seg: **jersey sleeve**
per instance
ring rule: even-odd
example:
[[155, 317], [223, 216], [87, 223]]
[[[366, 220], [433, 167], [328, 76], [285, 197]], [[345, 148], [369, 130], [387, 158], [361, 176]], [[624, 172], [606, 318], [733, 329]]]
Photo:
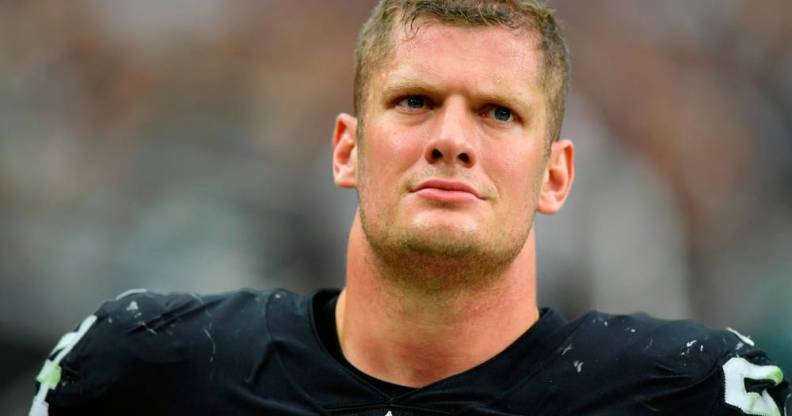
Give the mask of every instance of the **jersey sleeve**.
[[147, 378], [146, 373], [154, 363], [178, 360], [179, 345], [162, 344], [162, 338], [153, 337], [165, 322], [169, 311], [189, 303], [189, 295], [177, 296], [156, 295], [139, 289], [120, 295], [116, 299], [104, 303], [97, 312], [85, 318], [75, 330], [64, 335], [49, 355], [36, 379], [36, 392], [30, 412], [30, 416], [92, 414], [112, 414], [112, 409], [134, 399], [136, 385]]
[[769, 416], [792, 416], [792, 389], [781, 368], [756, 346], [751, 339], [733, 330], [722, 332], [722, 340], [725, 345], [726, 353], [721, 356], [716, 365], [717, 385], [721, 388], [711, 411], [712, 416], [741, 416], [746, 415]]
[[[624, 366], [638, 372], [631, 375], [626, 372], [614, 372], [614, 380], [627, 375], [628, 382], [621, 392], [630, 397], [636, 408], [631, 414], [739, 416], [792, 416], [792, 409], [784, 409], [790, 406], [790, 386], [779, 366], [774, 362], [748, 338], [731, 329], [716, 330], [691, 320], [671, 321], [658, 320], [645, 316], [638, 316], [629, 321], [629, 328], [636, 329], [635, 333], [641, 335], [629, 344], [629, 353], [620, 355], [614, 366]], [[612, 319], [610, 328], [617, 327]]]

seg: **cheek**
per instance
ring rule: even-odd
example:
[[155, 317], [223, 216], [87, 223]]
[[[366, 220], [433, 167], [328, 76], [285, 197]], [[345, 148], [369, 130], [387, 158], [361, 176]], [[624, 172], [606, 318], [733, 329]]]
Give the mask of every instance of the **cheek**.
[[422, 156], [423, 147], [418, 132], [397, 129], [379, 128], [381, 129], [372, 129], [371, 134], [367, 135], [362, 155], [365, 159], [365, 172], [372, 180], [382, 184], [401, 180], [403, 176]]
[[487, 165], [483, 167], [494, 182], [501, 201], [512, 209], [532, 211], [536, 202], [541, 186], [544, 170], [544, 160], [541, 149], [515, 149], [512, 147], [489, 152], [492, 157], [486, 157], [481, 161]]
[[380, 156], [393, 163], [414, 163], [422, 148], [423, 138], [425, 134], [421, 128], [412, 128], [390, 124], [386, 122], [376, 135], [378, 139], [376, 143], [381, 152]]
[[363, 140], [366, 142], [359, 148], [358, 181], [358, 187], [360, 202], [371, 212], [379, 212], [389, 206], [393, 206], [403, 183], [404, 173], [410, 164], [405, 162], [406, 158], [402, 156], [406, 151], [405, 146], [381, 129], [370, 129]]

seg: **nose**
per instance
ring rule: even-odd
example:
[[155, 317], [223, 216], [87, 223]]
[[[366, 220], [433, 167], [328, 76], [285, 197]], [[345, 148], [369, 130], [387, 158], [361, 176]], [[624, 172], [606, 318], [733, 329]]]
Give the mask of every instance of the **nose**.
[[425, 159], [431, 164], [445, 163], [451, 165], [456, 165], [467, 168], [474, 166], [477, 160], [474, 147], [472, 142], [475, 126], [473, 116], [464, 104], [459, 102], [448, 102], [440, 111], [430, 139], [426, 146], [425, 153]]

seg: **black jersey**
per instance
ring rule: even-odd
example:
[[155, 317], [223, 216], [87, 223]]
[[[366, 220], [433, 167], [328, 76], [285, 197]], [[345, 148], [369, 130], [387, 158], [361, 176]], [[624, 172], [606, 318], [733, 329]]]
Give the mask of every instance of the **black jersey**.
[[472, 415], [746, 415], [782, 416], [790, 410], [790, 387], [780, 371], [749, 339], [729, 330], [713, 330], [691, 321], [664, 321], [644, 315], [610, 315], [593, 311], [570, 323], [551, 309], [543, 309], [539, 321], [504, 351], [479, 366], [421, 388], [384, 388], [382, 384], [356, 370], [333, 354], [317, 325], [322, 308], [314, 307], [318, 296], [332, 299], [338, 293], [325, 291], [306, 297], [280, 290], [269, 292], [243, 290], [227, 294], [207, 296], [137, 292], [106, 303], [57, 345], [38, 377], [39, 385], [31, 415], [74, 415], [369, 415], [373, 416]]

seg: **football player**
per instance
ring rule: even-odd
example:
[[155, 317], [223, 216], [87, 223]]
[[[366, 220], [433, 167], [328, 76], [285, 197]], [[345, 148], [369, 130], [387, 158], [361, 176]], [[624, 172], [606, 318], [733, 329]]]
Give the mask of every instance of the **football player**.
[[210, 296], [132, 292], [106, 303], [57, 345], [40, 373], [31, 415], [153, 414], [232, 415], [737, 415], [781, 416], [790, 411], [790, 388], [781, 371], [750, 339], [732, 330], [715, 330], [690, 321], [664, 321], [644, 315], [611, 315], [594, 311], [568, 323], [555, 310], [537, 307], [534, 215], [557, 213], [566, 200], [574, 178], [574, 145], [558, 136], [564, 112], [569, 66], [566, 46], [551, 9], [532, 1], [382, 0], [363, 27], [356, 51], [354, 114], [338, 115], [333, 135], [333, 174], [337, 186], [356, 189], [360, 204], [349, 233], [346, 285], [342, 290], [324, 290], [305, 297], [281, 290], [263, 292], [250, 290]]

